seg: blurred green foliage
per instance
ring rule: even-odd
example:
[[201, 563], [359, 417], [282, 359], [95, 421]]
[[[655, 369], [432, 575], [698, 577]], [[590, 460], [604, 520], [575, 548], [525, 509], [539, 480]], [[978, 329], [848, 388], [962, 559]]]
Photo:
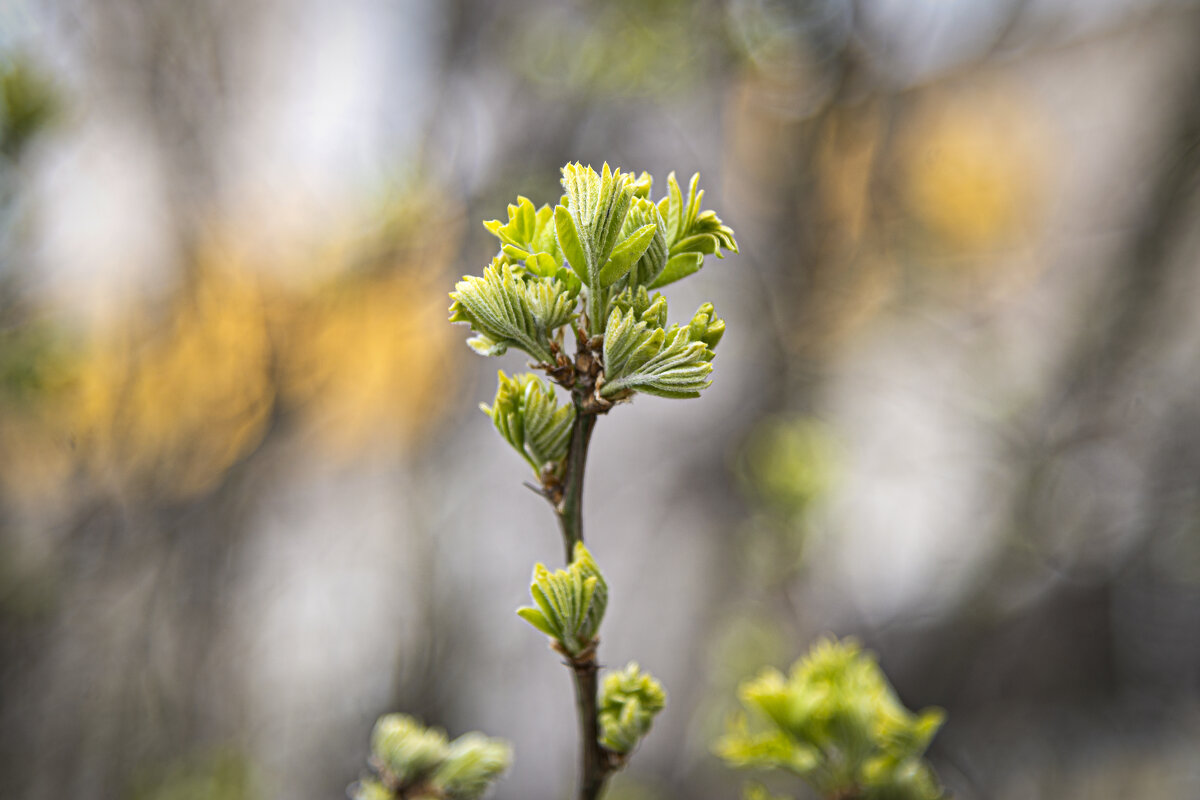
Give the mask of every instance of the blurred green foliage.
[[58, 109], [54, 91], [48, 79], [36, 68], [27, 56], [14, 56], [0, 63], [0, 152], [14, 161], [20, 156], [25, 147], [54, 117]]
[[473, 800], [483, 794], [510, 766], [512, 758], [511, 747], [503, 740], [490, 738], [476, 732], [467, 733], [450, 742], [439, 728], [427, 728], [409, 715], [389, 714], [378, 719], [371, 738], [372, 764], [379, 778], [367, 778], [350, 787], [350, 795], [356, 800], [390, 800], [397, 798], [452, 800]]
[[726, 733], [716, 744], [717, 753], [733, 767], [782, 769], [804, 778], [825, 798], [844, 800], [935, 800], [944, 796], [931, 770], [921, 757], [943, 721], [943, 712], [931, 708], [914, 715], [900, 703], [878, 664], [852, 640], [823, 640], [817, 642], [806, 656], [795, 663], [787, 677], [771, 667], [740, 686], [739, 697], [749, 713], [731, 718]]
[[157, 779], [145, 781], [134, 789], [130, 796], [131, 800], [259, 800], [263, 795], [247, 759], [237, 751], [225, 750], [197, 760], [177, 764]]
[[828, 430], [814, 419], [802, 417], [793, 418], [775, 417], [760, 422], [748, 438], [740, 460], [738, 474], [744, 489], [749, 496], [774, 511], [789, 517], [805, 513], [828, 492], [834, 482], [836, 469], [836, 446]]
[[72, 365], [72, 355], [62, 332], [42, 324], [29, 324], [0, 331], [0, 402], [24, 406], [36, 403], [49, 394], [60, 392], [69, 385]]
[[723, 55], [725, 47], [713, 48], [723, 41], [723, 16], [718, 6], [686, 0], [616, 0], [612, 2], [593, 1], [559, 5], [530, 14], [515, 37], [510, 56], [520, 74], [535, 84], [563, 92], [639, 96], [662, 96], [688, 90], [697, 84], [714, 55]]

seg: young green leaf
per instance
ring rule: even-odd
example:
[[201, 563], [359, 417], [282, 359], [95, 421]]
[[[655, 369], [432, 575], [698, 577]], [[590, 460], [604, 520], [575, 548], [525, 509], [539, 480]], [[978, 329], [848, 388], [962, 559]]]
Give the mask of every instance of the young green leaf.
[[533, 204], [529, 199], [519, 195], [516, 204], [510, 204], [507, 208], [509, 219], [507, 225], [498, 220], [484, 221], [484, 227], [499, 238], [503, 244], [509, 244], [521, 247], [528, 243], [534, 235], [536, 214]]
[[589, 269], [590, 262], [578, 227], [575, 220], [564, 205], [558, 205], [554, 211], [554, 217], [557, 240], [564, 257], [584, 285], [591, 286], [591, 277]]
[[637, 260], [641, 258], [653, 240], [657, 230], [655, 223], [650, 223], [639, 228], [630, 234], [614, 248], [607, 262], [599, 273], [600, 283], [601, 288], [607, 288], [626, 275]]
[[665, 234], [669, 257], [667, 266], [649, 288], [659, 288], [689, 275], [700, 269], [704, 255], [713, 254], [723, 259], [722, 248], [737, 253], [738, 249], [733, 230], [724, 224], [712, 210], [701, 211], [700, 206], [704, 192], [698, 189], [699, 174], [693, 174], [685, 200], [673, 171], [668, 177], [668, 195], [659, 201], [657, 207], [665, 222]]
[[597, 285], [599, 272], [608, 259], [618, 241], [633, 194], [630, 176], [619, 169], [611, 170], [606, 162], [598, 175], [592, 168], [576, 163], [562, 167], [562, 185], [568, 198], [567, 209], [575, 224], [586, 253], [589, 280], [584, 282], [590, 287]]
[[647, 199], [639, 197], [634, 199], [625, 222], [623, 234], [627, 236], [647, 225], [654, 225], [655, 231], [646, 249], [633, 265], [623, 285], [630, 287], [639, 287], [648, 285], [660, 275], [667, 263], [668, 250], [665, 236], [666, 230], [665, 222], [654, 203]]
[[575, 413], [573, 404], [558, 405], [555, 390], [538, 377], [528, 373], [517, 374], [510, 378], [500, 370], [497, 392], [492, 406], [481, 405], [481, 409], [491, 417], [498, 432], [526, 461], [539, 476], [548, 465], [562, 460], [566, 454]]
[[580, 541], [575, 547], [573, 560], [567, 569], [552, 572], [541, 563], [535, 566], [530, 592], [536, 606], [518, 609], [517, 614], [537, 629], [554, 639], [563, 652], [570, 656], [578, 656], [594, 644], [607, 604], [607, 586], [597, 566], [585, 546]]
[[[509, 222], [503, 223], [499, 220], [484, 221], [484, 227], [500, 240], [502, 252], [510, 265], [516, 266], [536, 255], [543, 255], [554, 262], [556, 267], [561, 265], [561, 252], [558, 247], [553, 224], [553, 211], [550, 206], [544, 205], [535, 211], [533, 204], [529, 199], [519, 196], [516, 205], [508, 205]], [[555, 274], [551, 271], [538, 273], [546, 277]]]
[[632, 193], [635, 198], [648, 199], [651, 193], [653, 180], [651, 175], [647, 172], [643, 171], [631, 182]]
[[629, 176], [604, 164], [600, 173], [575, 162], [562, 167], [562, 185], [566, 194], [563, 202], [555, 211], [555, 221], [561, 247], [574, 269], [588, 289], [586, 297], [586, 315], [588, 330], [593, 335], [600, 333], [608, 310], [609, 287], [627, 271], [626, 252], [610, 265], [610, 258], [618, 244], [633, 196], [633, 186]]
[[705, 303], [700, 306], [689, 325], [689, 338], [693, 341], [703, 341], [710, 349], [714, 349], [723, 337], [725, 329], [725, 322], [715, 316], [715, 310], [712, 303]]
[[550, 253], [541, 252], [529, 255], [524, 262], [527, 271], [537, 276], [549, 278], [555, 277], [561, 269], [560, 265]]
[[662, 270], [653, 281], [648, 284], [649, 288], [653, 289], [668, 285], [699, 271], [703, 264], [703, 253], [685, 252], [670, 257]]
[[468, 323], [478, 336], [467, 342], [472, 348], [484, 355], [501, 355], [510, 347], [517, 347], [542, 362], [553, 362], [550, 342], [553, 331], [567, 323], [574, 315], [576, 292], [569, 283], [556, 279], [530, 277], [524, 279], [515, 274], [511, 266], [497, 257], [481, 276], [465, 276], [451, 295], [450, 321]]
[[550, 637], [556, 639], [560, 638], [562, 634], [560, 630], [552, 625], [549, 619], [544, 612], [538, 609], [529, 607], [523, 607], [517, 610], [518, 615], [538, 630]]
[[638, 286], [636, 291], [628, 288], [612, 300], [612, 304], [615, 309], [619, 309], [623, 313], [632, 311], [634, 319], [646, 323], [649, 328], [665, 328], [667, 319], [667, 302], [661, 293], [655, 293], [652, 297], [648, 292], [645, 286]]
[[648, 673], [642, 672], [636, 662], [631, 662], [625, 669], [609, 674], [604, 680], [600, 694], [598, 719], [601, 733], [600, 740], [604, 747], [614, 752], [624, 754], [631, 752], [637, 744], [649, 731], [654, 717], [665, 707], [666, 696], [661, 684]]
[[[687, 327], [674, 326], [666, 331], [635, 319], [632, 307], [623, 314], [620, 307], [614, 308], [606, 327], [604, 346], [605, 371], [604, 382], [599, 391], [603, 398], [618, 399], [634, 391], [670, 398], [697, 397], [711, 382], [707, 377], [712, 369], [712, 349], [724, 329], [724, 322], [713, 317], [711, 304], [704, 304]], [[665, 301], [660, 308], [656, 300], [656, 317], [660, 311], [665, 317]]]

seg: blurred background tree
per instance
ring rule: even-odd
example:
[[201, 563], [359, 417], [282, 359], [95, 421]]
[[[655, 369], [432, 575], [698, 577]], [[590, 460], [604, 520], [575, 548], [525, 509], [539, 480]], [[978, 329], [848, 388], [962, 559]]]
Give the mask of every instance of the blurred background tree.
[[[633, 604], [612, 603], [605, 657], [618, 665], [634, 656], [671, 688], [671, 701], [613, 798], [732, 797], [740, 782], [708, 750], [735, 702], [733, 687], [765, 664], [785, 668], [822, 633], [853, 634], [875, 653], [905, 706], [948, 711], [928, 758], [958, 798], [1174, 798], [1200, 795], [1194, 756], [1200, 737], [1200, 338], [1197, 200], [1200, 130], [1200, 9], [1186, 0], [982, 0], [977, 3], [729, 0], [696, 2], [325, 3], [14, 0], [0, 17], [0, 797], [324, 797], [339, 795], [365, 759], [371, 721], [400, 707], [455, 736], [474, 727], [514, 741], [516, 762], [498, 797], [557, 798], [570, 787], [570, 693], [555, 665], [511, 632], [530, 564], [559, 552], [537, 498], [512, 495], [510, 457], [474, 406], [495, 376], [444, 323], [447, 285], [489, 262], [495, 244], [472, 220], [496, 218], [515, 192], [553, 204], [557, 166], [569, 161], [705, 175], [709, 201], [739, 234], [742, 257], [703, 270], [682, 307], [716, 296], [730, 328], [706, 404], [641, 399], [593, 452], [593, 549], [612, 582], [632, 586], [658, 610], [652, 627]], [[659, 442], [674, 460], [635, 483], [614, 468]], [[651, 508], [655, 526], [630, 525], [629, 507]], [[560, 756], [522, 762], [527, 748]]]

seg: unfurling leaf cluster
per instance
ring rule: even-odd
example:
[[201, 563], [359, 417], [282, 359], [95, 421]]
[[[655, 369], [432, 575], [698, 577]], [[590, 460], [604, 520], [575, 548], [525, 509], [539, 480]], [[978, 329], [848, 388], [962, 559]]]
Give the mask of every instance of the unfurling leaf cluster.
[[587, 548], [580, 542], [575, 545], [572, 562], [567, 569], [552, 572], [540, 563], [535, 566], [530, 593], [537, 607], [522, 607], [517, 613], [534, 627], [549, 636], [568, 657], [579, 657], [589, 653], [594, 646], [607, 604], [608, 589], [605, 581]]
[[824, 797], [857, 798], [864, 800], [936, 800], [944, 795], [923, 755], [942, 722], [944, 713], [934, 708], [914, 714], [902, 705], [875, 660], [851, 640], [821, 640], [785, 676], [772, 668], [740, 686], [739, 695], [753, 719], [743, 713], [730, 721], [726, 734], [717, 742], [717, 751], [731, 766], [784, 769], [804, 778]]
[[472, 731], [450, 742], [443, 730], [426, 727], [412, 717], [402, 714], [389, 714], [378, 719], [371, 738], [371, 763], [377, 774], [376, 778], [365, 779], [351, 787], [351, 796], [356, 800], [394, 800], [398, 798], [458, 800], [473, 800], [482, 796], [494, 781], [509, 768], [512, 758], [511, 748], [507, 742]]
[[517, 347], [543, 362], [552, 362], [554, 358], [550, 346], [552, 334], [573, 318], [576, 290], [570, 283], [551, 277], [527, 277], [520, 275], [508, 264], [498, 258], [484, 270], [483, 277], [467, 276], [456, 285], [456, 291], [452, 293], [451, 321], [468, 322], [478, 335], [467, 342], [470, 346], [483, 355], [501, 355], [510, 347]]
[[673, 173], [667, 178], [667, 194], [655, 203], [650, 197], [654, 183], [646, 172], [635, 177], [605, 164], [599, 172], [575, 162], [562, 168], [563, 195], [557, 205], [537, 208], [524, 196], [508, 207], [508, 219], [484, 222], [485, 228], [499, 239], [500, 250], [481, 276], [464, 276], [451, 294], [450, 320], [469, 324], [475, 334], [467, 343], [481, 355], [502, 355], [512, 346], [525, 352], [566, 387], [572, 385], [571, 376], [559, 371], [565, 326], [578, 324], [585, 337], [604, 337], [605, 345], [596, 386], [607, 386], [601, 396], [608, 401], [627, 398], [637, 391], [667, 397], [694, 397], [708, 385], [714, 347], [724, 326], [707, 303], [689, 325], [667, 327], [665, 302], [630, 313], [639, 299], [648, 301], [646, 290], [663, 287], [699, 270], [707, 254], [723, 257], [722, 250], [738, 251], [733, 232], [712, 210], [702, 210], [697, 175], [692, 177], [685, 197]]
[[537, 376], [527, 373], [516, 374], [511, 379], [500, 370], [498, 388], [492, 407], [481, 404], [481, 409], [492, 418], [494, 425], [501, 435], [530, 465], [538, 476], [548, 466], [561, 461], [566, 454], [575, 412], [572, 405], [558, 405], [554, 390]]
[[668, 306], [660, 294], [656, 294], [654, 300], [639, 314], [640, 304], [635, 301], [623, 310], [621, 304], [614, 308], [605, 331], [604, 348], [605, 378], [598, 393], [606, 399], [619, 399], [635, 391], [670, 398], [696, 397], [712, 382], [707, 378], [712, 369], [713, 349], [724, 333], [724, 322], [716, 317], [711, 303], [703, 303], [687, 326], [672, 325], [670, 329], [663, 329]]
[[621, 754], [628, 754], [649, 731], [654, 717], [665, 707], [666, 695], [660, 683], [648, 673], [642, 672], [636, 662], [632, 662], [624, 669], [605, 676], [600, 695], [599, 708], [600, 742], [608, 750]]

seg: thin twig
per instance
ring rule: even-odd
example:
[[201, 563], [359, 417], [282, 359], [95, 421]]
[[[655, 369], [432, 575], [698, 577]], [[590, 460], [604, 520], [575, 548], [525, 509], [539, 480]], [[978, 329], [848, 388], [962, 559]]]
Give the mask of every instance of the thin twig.
[[[591, 437], [598, 415], [607, 411], [611, 404], [600, 401], [595, 394], [596, 382], [602, 371], [602, 361], [598, 346], [582, 331], [578, 331], [574, 372], [569, 381], [575, 415], [562, 483], [562, 490], [557, 502], [552, 502], [561, 529], [567, 564], [571, 562], [576, 544], [583, 541], [582, 502], [586, 461]], [[597, 694], [597, 664], [594, 646], [583, 653], [567, 660], [572, 670], [580, 735], [580, 761], [579, 800], [598, 800], [615, 765], [599, 741]]]
[[594, 651], [585, 659], [572, 660], [577, 712], [581, 741], [581, 754], [579, 800], [596, 800], [602, 792], [609, 774], [606, 755], [599, 742], [599, 734], [597, 700], [597, 666]]

